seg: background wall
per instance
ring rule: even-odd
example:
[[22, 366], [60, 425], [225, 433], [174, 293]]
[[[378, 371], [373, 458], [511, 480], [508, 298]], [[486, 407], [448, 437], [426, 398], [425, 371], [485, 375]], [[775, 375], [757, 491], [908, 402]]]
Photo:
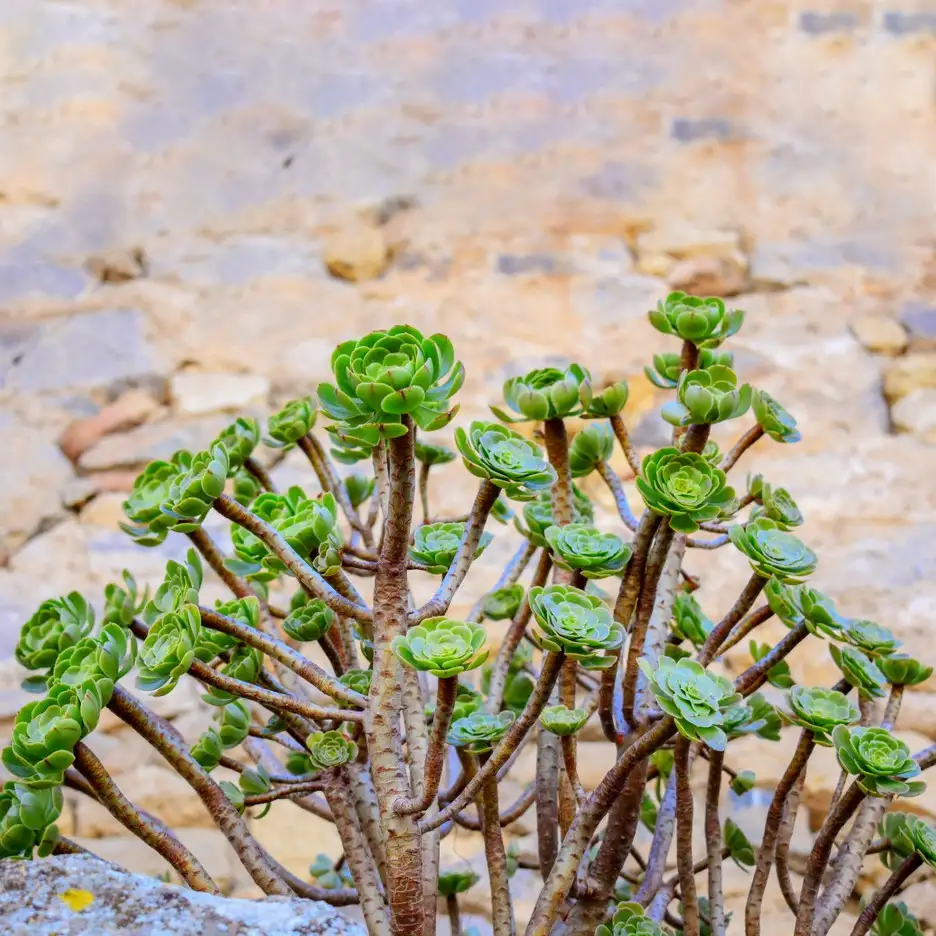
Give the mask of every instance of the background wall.
[[[400, 321], [449, 333], [468, 368], [462, 418], [483, 416], [507, 375], [577, 359], [602, 380], [631, 378], [630, 422], [641, 447], [661, 445], [660, 398], [642, 376], [642, 366], [667, 343], [646, 324], [646, 312], [671, 286], [729, 295], [749, 316], [733, 346], [742, 376], [774, 393], [799, 418], [805, 439], [794, 448], [764, 442], [746, 465], [789, 487], [809, 518], [802, 535], [822, 556], [816, 579], [850, 613], [875, 618], [901, 634], [909, 651], [931, 657], [936, 587], [936, 237], [936, 8], [923, 0], [806, 4], [760, 0], [273, 0], [5, 1], [0, 7], [0, 423], [5, 453], [0, 466], [0, 716], [10, 718], [21, 699], [12, 652], [19, 625], [43, 598], [77, 587], [94, 597], [125, 567], [152, 581], [179, 543], [151, 551], [134, 548], [117, 527], [123, 494], [142, 462], [209, 441], [234, 410], [261, 413], [323, 379], [336, 341]], [[244, 885], [197, 804], [155, 761], [118, 734], [101, 735], [102, 755], [137, 801], [183, 826], [230, 866], [230, 887]], [[96, 837], [94, 851], [147, 867], [108, 819], [84, 803], [72, 813], [75, 835]], [[722, 576], [703, 591], [711, 615], [723, 610], [745, 573], [737, 558], [723, 551], [691, 566]], [[909, 728], [936, 738], [936, 698], [911, 693], [902, 721]], [[440, 507], [461, 508], [471, 492], [454, 465], [438, 475]], [[205, 722], [190, 694], [160, 703], [188, 733]], [[801, 679], [830, 679], [829, 663], [814, 653], [793, 662]], [[309, 862], [304, 850], [286, 862], [299, 871]], [[506, 542], [490, 549], [490, 563], [510, 551]], [[277, 810], [260, 826], [276, 836]], [[280, 476], [299, 477], [291, 459]]]

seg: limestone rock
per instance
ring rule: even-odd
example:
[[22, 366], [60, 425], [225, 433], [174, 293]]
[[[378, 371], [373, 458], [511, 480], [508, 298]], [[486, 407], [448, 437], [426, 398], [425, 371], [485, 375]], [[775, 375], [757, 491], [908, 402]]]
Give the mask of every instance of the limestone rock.
[[126, 498], [125, 494], [118, 492], [111, 492], [98, 495], [92, 500], [80, 511], [79, 518], [81, 523], [88, 524], [114, 530], [120, 530], [120, 522], [126, 522], [126, 517], [122, 509], [122, 505]]
[[915, 435], [925, 441], [936, 441], [936, 387], [932, 388], [915, 390], [896, 402], [891, 410], [891, 420], [896, 431]]
[[104, 437], [84, 453], [79, 460], [79, 468], [85, 471], [138, 468], [155, 459], [169, 459], [177, 449], [198, 450], [207, 444], [224, 429], [228, 421], [222, 417], [212, 416], [185, 422], [169, 421], [142, 425], [128, 432]]
[[148, 420], [159, 411], [159, 402], [148, 392], [142, 389], [133, 388], [120, 395], [114, 402], [104, 406], [96, 415], [83, 419], [75, 420], [65, 430], [59, 439], [59, 446], [64, 454], [74, 463], [92, 445], [105, 435], [133, 428]]
[[883, 380], [883, 389], [885, 397], [891, 405], [916, 390], [936, 389], [936, 353], [912, 353], [890, 363], [885, 370]]
[[667, 271], [667, 283], [673, 288], [693, 295], [708, 296], [733, 296], [743, 291], [747, 283], [747, 260], [742, 253], [736, 251], [729, 256], [719, 257], [709, 256], [691, 257], [678, 262]]
[[901, 321], [909, 333], [910, 347], [911, 351], [931, 351], [936, 350], [936, 308], [922, 303], [913, 302], [907, 304], [902, 311]]
[[[325, 903], [301, 899], [269, 898], [253, 901], [218, 897], [160, 883], [154, 878], [131, 874], [90, 855], [68, 855], [40, 861], [0, 861], [0, 919], [4, 931], [12, 936], [51, 936], [68, 932], [71, 936], [108, 936], [112, 934], [171, 934], [178, 936], [231, 933], [271, 936], [364, 936], [363, 928], [345, 918]], [[86, 892], [93, 898], [83, 909], [73, 909], [62, 896], [70, 889]]]
[[98, 494], [109, 492], [119, 492], [125, 494], [131, 490], [133, 482], [138, 474], [134, 471], [117, 470], [97, 472], [88, 476], [72, 478], [67, 481], [60, 487], [59, 492], [60, 501], [64, 507], [74, 510], [80, 509]]
[[384, 234], [380, 229], [367, 224], [362, 221], [351, 222], [340, 228], [327, 238], [324, 245], [324, 262], [329, 273], [334, 277], [352, 282], [359, 282], [376, 279], [384, 273], [390, 263], [391, 253]]
[[265, 376], [243, 373], [208, 373], [189, 371], [174, 375], [170, 380], [169, 387], [172, 403], [175, 410], [185, 416], [197, 416], [220, 411], [235, 411], [254, 404], [264, 404], [270, 390], [270, 382]]
[[88, 259], [85, 265], [86, 269], [101, 283], [120, 283], [136, 279], [145, 276], [148, 270], [148, 262], [144, 251], [140, 246], [123, 250], [113, 250], [93, 255]]
[[898, 356], [906, 350], [908, 342], [906, 330], [898, 321], [889, 317], [868, 314], [860, 317], [852, 324], [852, 330], [859, 342], [869, 351], [889, 356]]

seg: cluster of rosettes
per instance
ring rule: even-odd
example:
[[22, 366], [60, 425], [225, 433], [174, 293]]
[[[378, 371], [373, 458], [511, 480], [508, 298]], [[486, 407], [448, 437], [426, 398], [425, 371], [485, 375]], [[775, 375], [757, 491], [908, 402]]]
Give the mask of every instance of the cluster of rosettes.
[[620, 902], [609, 924], [600, 924], [595, 931], [595, 936], [666, 936], [666, 932], [661, 925], [646, 916], [644, 908], [638, 902]]
[[453, 678], [482, 664], [487, 658], [487, 649], [482, 649], [486, 639], [486, 631], [481, 625], [440, 617], [425, 619], [422, 623], [410, 628], [406, 634], [393, 637], [392, 650], [401, 661], [418, 670], [428, 672], [440, 678]]
[[[438, 522], [419, 526], [414, 532], [413, 544], [409, 549], [409, 555], [411, 559], [426, 566], [431, 574], [444, 575], [448, 570], [465, 535], [466, 524], [462, 522]], [[483, 531], [473, 557], [477, 558], [491, 541], [493, 537], [491, 533]]]
[[603, 578], [622, 573], [634, 550], [616, 534], [601, 532], [594, 525], [574, 523], [563, 526], [550, 526], [545, 531], [545, 538], [557, 567], [580, 573], [586, 578]]
[[[535, 500], [525, 504], [522, 511], [523, 519], [515, 518], [514, 524], [518, 531], [537, 547], [546, 548], [545, 530], [555, 525], [552, 509], [550, 492], [546, 491]], [[594, 519], [594, 510], [590, 501], [577, 486], [572, 485], [572, 496], [573, 522], [577, 524], [590, 524]]]

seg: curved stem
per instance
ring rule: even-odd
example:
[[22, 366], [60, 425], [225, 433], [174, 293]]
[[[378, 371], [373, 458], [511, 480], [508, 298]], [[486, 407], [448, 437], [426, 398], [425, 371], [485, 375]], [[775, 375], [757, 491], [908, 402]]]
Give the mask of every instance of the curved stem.
[[237, 576], [225, 567], [223, 555], [215, 542], [205, 530], [200, 527], [186, 535], [211, 568], [238, 599], [256, 595], [245, 580]]
[[627, 429], [620, 414], [615, 414], [609, 418], [610, 425], [616, 436], [628, 463], [635, 475], [639, 475], [641, 466], [639, 457], [631, 440]]
[[559, 835], [559, 815], [558, 792], [560, 754], [559, 739], [551, 733], [541, 730], [537, 738], [536, 779], [536, 824], [539, 864], [542, 875], [545, 880], [558, 854]]
[[236, 637], [244, 643], [261, 651], [297, 674], [328, 696], [332, 697], [363, 708], [368, 704], [365, 697], [343, 685], [315, 664], [277, 638], [262, 633], [248, 625], [244, 625], [213, 610], [199, 606], [199, 611], [203, 625], [215, 630]]
[[535, 723], [547, 702], [557, 679], [564, 659], [564, 654], [550, 652], [546, 656], [538, 679], [533, 691], [520, 715], [512, 724], [504, 737], [495, 748], [477, 775], [470, 779], [460, 794], [433, 818], [424, 820], [418, 825], [421, 833], [438, 827], [458, 813], [476, 797], [484, 780], [491, 774], [496, 772], [506, 762]]
[[329, 491], [333, 494], [350, 526], [355, 530], [363, 534], [368, 528], [361, 521], [351, 502], [343, 483], [334, 470], [328, 455], [315, 435], [307, 434], [298, 440], [298, 445], [309, 461], [318, 478], [323, 491]]
[[761, 916], [764, 894], [774, 859], [777, 837], [787, 799], [798, 779], [804, 771], [808, 760], [816, 744], [811, 731], [803, 730], [792, 759], [778, 783], [769, 807], [752, 881], [745, 907], [745, 936], [759, 936]]
[[372, 612], [367, 608], [347, 600], [332, 588], [319, 573], [296, 553], [274, 527], [252, 513], [228, 495], [222, 494], [213, 504], [214, 509], [221, 515], [243, 527], [260, 539], [268, 549], [276, 555], [309, 593], [321, 599], [339, 614], [364, 622], [370, 622], [373, 618]]
[[667, 859], [675, 830], [676, 808], [676, 773], [670, 773], [658, 811], [645, 874], [635, 897], [636, 901], [645, 907], [653, 901], [663, 882]]
[[743, 453], [764, 435], [764, 431], [759, 424], [757, 424], [747, 431], [735, 444], [729, 452], [725, 454], [719, 466], [721, 470], [727, 473], [736, 463]]
[[418, 480], [418, 488], [422, 512], [422, 516], [423, 524], [429, 524], [431, 515], [429, 500], [428, 485], [430, 470], [430, 465], [423, 462], [420, 466]]
[[244, 462], [244, 467], [260, 484], [266, 491], [275, 493], [277, 489], [276, 486], [267, 470], [252, 456], [248, 456]]
[[108, 708], [156, 749], [172, 767], [193, 789], [205, 805], [217, 825], [228, 840], [244, 866], [254, 881], [265, 894], [287, 896], [292, 892], [251, 835], [244, 821], [223, 791], [191, 755], [175, 731], [160, 717], [145, 707], [120, 686], [116, 686]]
[[525, 539], [504, 568], [494, 585], [478, 599], [466, 618], [468, 622], [478, 623], [482, 619], [485, 600], [489, 594], [505, 586], [512, 585], [518, 581], [534, 555], [537, 549], [536, 545]]
[[597, 464], [596, 471], [608, 487], [614, 499], [619, 516], [623, 523], [632, 531], [636, 531], [638, 527], [638, 521], [631, 508], [625, 491], [619, 477], [608, 462], [604, 461]]
[[457, 677], [439, 678], [431, 736], [423, 770], [423, 790], [421, 796], [404, 798], [399, 799], [394, 805], [396, 812], [403, 814], [423, 813], [436, 799], [443, 770], [447, 734], [457, 692]]
[[782, 895], [794, 917], [798, 912], [799, 899], [793, 884], [789, 863], [789, 852], [803, 790], [805, 786], [806, 774], [805, 770], [800, 773], [787, 799], [783, 812], [783, 818], [778, 829], [775, 855], [777, 876]]
[[515, 936], [515, 925], [507, 872], [506, 855], [499, 817], [497, 777], [491, 772], [483, 783], [481, 790], [481, 821], [487, 867], [489, 876], [492, 905], [492, 926], [494, 936]]
[[718, 654], [723, 643], [727, 638], [734, 627], [750, 610], [754, 602], [763, 590], [767, 583], [767, 579], [755, 573], [751, 577], [736, 602], [721, 621], [710, 632], [697, 658], [699, 663], [703, 666], [708, 666]]
[[499, 489], [487, 479], [481, 481], [458, 550], [434, 595], [426, 604], [409, 616], [409, 627], [427, 618], [445, 614], [457, 590], [464, 580], [473, 560], [489, 513], [500, 493]]
[[74, 746], [75, 767], [87, 781], [97, 800], [126, 828], [162, 856], [178, 873], [184, 882], [193, 889], [217, 895], [221, 892], [197, 857], [188, 850], [168, 828], [139, 811], [122, 792], [96, 756], [82, 741]]
[[767, 605], [752, 611], [734, 627], [720, 649], [720, 653], [724, 653], [739, 643], [752, 631], [772, 617], [774, 613]]
[[877, 917], [889, 901], [898, 891], [903, 884], [922, 864], [922, 858], [917, 852], [909, 856], [895, 869], [862, 912], [851, 932], [851, 936], [866, 936]]

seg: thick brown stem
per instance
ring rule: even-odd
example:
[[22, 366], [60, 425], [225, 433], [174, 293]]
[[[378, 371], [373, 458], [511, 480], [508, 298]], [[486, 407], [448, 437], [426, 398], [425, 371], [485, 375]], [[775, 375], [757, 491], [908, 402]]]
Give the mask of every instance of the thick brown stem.
[[393, 637], [405, 635], [408, 609], [408, 590], [406, 566], [414, 496], [414, 433], [411, 427], [405, 436], [388, 441], [390, 472], [388, 510], [374, 590], [374, 650], [373, 673], [365, 729], [386, 852], [388, 884], [387, 891], [393, 936], [409, 936], [422, 930], [424, 916], [422, 848], [415, 820], [410, 816], [400, 816], [393, 809], [397, 800], [411, 796], [400, 734], [402, 707], [400, 664], [391, 648]]
[[711, 427], [709, 424], [693, 424], [688, 429], [683, 438], [682, 445], [682, 451], [689, 453], [701, 454], [709, 438]]
[[833, 845], [838, 834], [865, 798], [865, 794], [861, 791], [856, 782], [843, 794], [835, 808], [827, 817], [818, 835], [808, 859], [805, 878], [800, 892], [799, 907], [794, 936], [811, 936], [816, 906], [816, 900], [824, 871], [828, 863]]
[[497, 777], [491, 773], [482, 786], [480, 806], [481, 810], [482, 833], [484, 841], [486, 861], [489, 875], [492, 904], [492, 926], [494, 936], [514, 936], [516, 932], [507, 873], [506, 854], [499, 819], [499, 811]]
[[745, 433], [732, 448], [723, 458], [719, 466], [722, 471], [727, 472], [731, 470], [743, 453], [764, 435], [764, 430], [758, 423]]
[[759, 936], [762, 907], [765, 890], [773, 863], [778, 833], [788, 796], [802, 773], [815, 746], [814, 736], [811, 731], [803, 730], [792, 759], [781, 778], [769, 806], [755, 869], [745, 908], [745, 936]]
[[551, 733], [541, 730], [537, 739], [536, 782], [536, 809], [537, 835], [539, 862], [542, 875], [545, 880], [553, 865], [558, 851], [559, 836], [558, 821], [558, 787], [560, 756], [559, 739]]
[[684, 936], [700, 936], [700, 921], [692, 855], [693, 797], [690, 782], [690, 750], [691, 742], [680, 735], [676, 741], [674, 756], [674, 772], [676, 776], [676, 834], [677, 864], [683, 910]]
[[676, 808], [676, 774], [671, 772], [659, 807], [645, 874], [640, 886], [635, 896], [637, 902], [646, 907], [653, 901], [662, 884], [669, 852], [675, 830]]
[[557, 475], [557, 481], [552, 485], [551, 494], [552, 517], [555, 524], [561, 526], [572, 522], [573, 517], [572, 485], [569, 464], [569, 444], [564, 422], [561, 418], [547, 419], [544, 423], [544, 441], [547, 456]]
[[450, 927], [450, 936], [462, 936], [461, 919], [457, 894], [449, 894], [446, 898], [446, 905]]
[[266, 491], [275, 493], [277, 489], [275, 484], [267, 471], [257, 460], [252, 457], [247, 457], [244, 462], [244, 467], [260, 484]]
[[94, 753], [81, 741], [73, 748], [76, 768], [88, 782], [97, 799], [122, 825], [161, 855], [178, 873], [183, 881], [194, 890], [220, 895], [220, 890], [196, 856], [189, 851], [169, 829], [142, 813], [126, 798]]
[[630, 506], [626, 493], [618, 476], [608, 462], [599, 462], [596, 467], [596, 471], [611, 491], [620, 518], [630, 530], [636, 531], [638, 527], [638, 522]]
[[725, 920], [722, 859], [722, 836], [719, 815], [719, 804], [724, 758], [724, 752], [712, 750], [709, 756], [709, 773], [706, 791], [705, 830], [708, 865], [708, 890], [709, 924], [712, 933], [723, 933], [726, 925]]
[[671, 718], [665, 718], [658, 722], [629, 748], [606, 775], [579, 812], [563, 843], [552, 870], [538, 898], [525, 936], [548, 936], [562, 902], [571, 890], [579, 864], [600, 822], [608, 812], [623, 788], [630, 773], [637, 764], [664, 744], [677, 731]]
[[798, 912], [798, 895], [794, 887], [789, 865], [789, 853], [801, 799], [806, 780], [805, 768], [796, 780], [784, 806], [783, 817], [778, 830], [775, 855], [777, 876], [781, 892], [794, 918]]
[[200, 527], [186, 535], [211, 568], [238, 599], [255, 595], [255, 594], [246, 581], [237, 576], [224, 566], [224, 557], [217, 545], [206, 531]]
[[922, 859], [919, 854], [915, 853], [908, 857], [895, 869], [862, 912], [851, 932], [851, 936], [866, 936], [880, 913], [905, 882], [922, 864]]
[[287, 896], [291, 891], [251, 835], [244, 821], [223, 791], [200, 765], [196, 762], [172, 728], [164, 720], [147, 709], [118, 685], [107, 707], [130, 726], [159, 752], [179, 775], [191, 786], [210, 812], [215, 822], [232, 846], [248, 873], [265, 894]]
[[698, 656], [698, 662], [703, 666], [708, 666], [718, 654], [723, 643], [727, 638], [732, 630], [750, 610], [757, 598], [763, 590], [767, 583], [768, 579], [754, 573], [751, 577], [735, 603], [725, 616], [710, 632]]
[[346, 860], [357, 890], [360, 904], [367, 926], [369, 936], [388, 936], [391, 932], [387, 910], [382, 894], [381, 883], [374, 860], [361, 830], [350, 792], [350, 779], [342, 766], [325, 772], [324, 776], [326, 795], [342, 844]]
[[729, 649], [737, 645], [755, 629], [772, 617], [774, 613], [767, 605], [752, 611], [734, 627], [720, 649], [720, 653], [725, 653]]

